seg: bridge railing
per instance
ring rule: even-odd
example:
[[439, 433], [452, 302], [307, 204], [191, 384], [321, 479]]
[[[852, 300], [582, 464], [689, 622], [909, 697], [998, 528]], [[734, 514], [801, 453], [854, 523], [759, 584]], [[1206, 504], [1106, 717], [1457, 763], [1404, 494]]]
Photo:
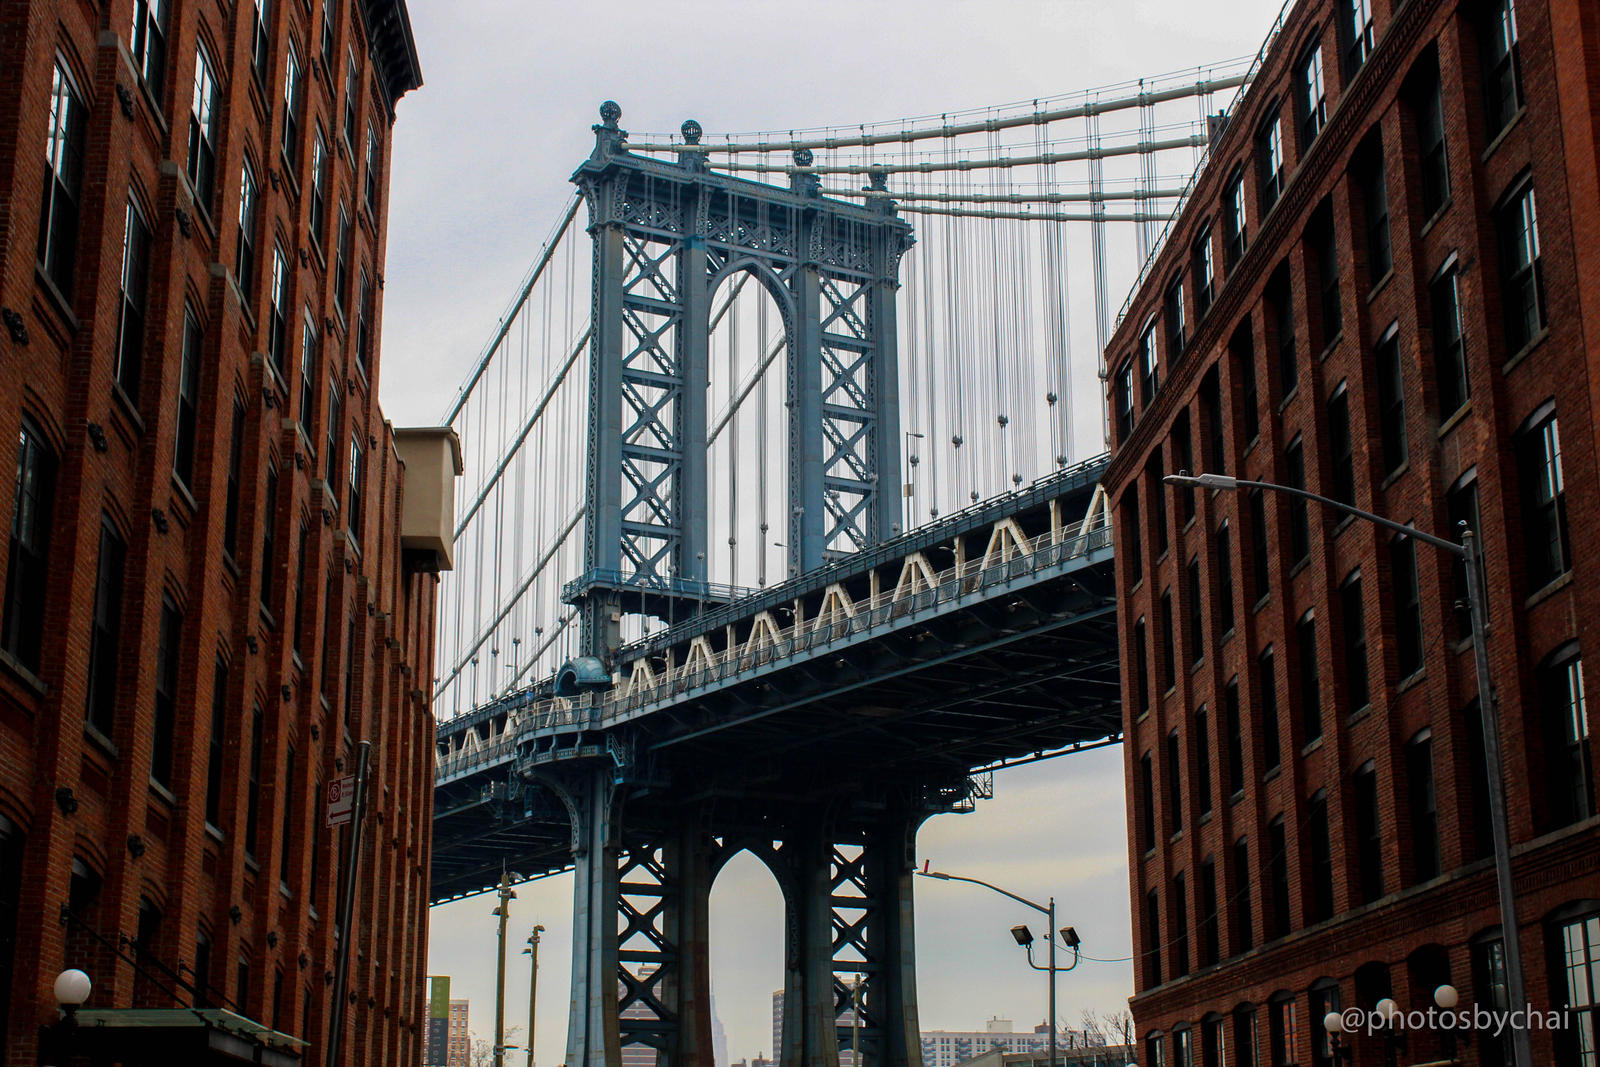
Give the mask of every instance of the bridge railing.
[[[658, 674], [648, 668], [623, 679], [608, 693], [571, 699], [555, 697], [529, 701], [508, 709], [504, 725], [487, 741], [466, 730], [461, 748], [436, 754], [436, 780], [451, 778], [480, 766], [515, 758], [518, 742], [535, 733], [600, 725], [660, 701], [730, 679], [735, 675], [861, 636], [993, 587], [1066, 563], [1111, 545], [1112, 528], [1103, 511], [1089, 529], [1070, 535], [1058, 530], [1029, 538], [993, 538], [985, 554], [930, 573], [932, 579], [907, 584], [904, 577], [912, 566], [908, 556], [900, 583], [859, 602], [839, 601], [830, 609], [783, 626], [754, 627], [744, 643], [715, 651], [703, 639], [694, 646], [683, 664], [670, 664]], [[634, 667], [632, 660], [623, 664], [624, 672]]]

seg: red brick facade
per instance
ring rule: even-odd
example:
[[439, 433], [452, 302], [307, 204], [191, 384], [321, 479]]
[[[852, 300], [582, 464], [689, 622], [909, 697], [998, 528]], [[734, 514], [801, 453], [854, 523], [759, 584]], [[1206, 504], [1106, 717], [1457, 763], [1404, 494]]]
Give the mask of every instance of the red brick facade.
[[[418, 1062], [422, 1040], [433, 723], [429, 709], [436, 577], [400, 541], [404, 468], [376, 400], [389, 136], [399, 95], [421, 83], [403, 0], [109, 0], [33, 0], [0, 7], [0, 431], [19, 448], [6, 452], [4, 514], [5, 632], [0, 655], [0, 1064], [40, 1063], [40, 1027], [56, 1020], [52, 981], [65, 966], [85, 969], [95, 984], [87, 1008], [221, 1006], [308, 1042], [305, 1063], [326, 1058], [342, 835], [322, 827], [321, 787], [353, 769], [356, 742], [373, 742], [371, 806], [355, 900], [344, 1064]], [[246, 168], [258, 186], [252, 226], [240, 223]], [[131, 210], [144, 222], [148, 246], [126, 250]]]
[[[1458, 986], [1463, 1006], [1491, 1005], [1498, 922], [1471, 647], [1461, 601], [1465, 580], [1449, 556], [1312, 504], [1300, 519], [1291, 497], [1166, 488], [1159, 476], [1184, 469], [1297, 485], [1454, 539], [1465, 516], [1481, 534], [1527, 993], [1535, 1009], [1561, 1008], [1570, 1001], [1568, 963], [1599, 958], [1600, 848], [1595, 741], [1582, 696], [1600, 640], [1600, 474], [1594, 437], [1600, 382], [1587, 335], [1600, 316], [1600, 10], [1586, 0], [1514, 0], [1515, 42], [1506, 59], [1506, 3], [1471, 0], [1303, 0], [1287, 13], [1107, 351], [1115, 452], [1105, 483], [1116, 510], [1136, 995], [1132, 1001], [1145, 1067], [1328, 1064], [1323, 1013], [1394, 997], [1402, 1009], [1427, 1008], [1438, 985]], [[1533, 1031], [1534, 1062], [1577, 1066], [1591, 1007], [1561, 1036]], [[1401, 1063], [1442, 1058], [1444, 1035], [1414, 1031]], [[1503, 1049], [1479, 1036], [1461, 1051], [1468, 1063], [1502, 1063]], [[1385, 1062], [1380, 1039], [1355, 1038], [1355, 1063]], [[1234, 178], [1244, 206], [1243, 239], [1230, 245]], [[1145, 327], [1153, 329], [1155, 381], [1142, 374]], [[1215, 279], [1203, 286], [1207, 245]]]

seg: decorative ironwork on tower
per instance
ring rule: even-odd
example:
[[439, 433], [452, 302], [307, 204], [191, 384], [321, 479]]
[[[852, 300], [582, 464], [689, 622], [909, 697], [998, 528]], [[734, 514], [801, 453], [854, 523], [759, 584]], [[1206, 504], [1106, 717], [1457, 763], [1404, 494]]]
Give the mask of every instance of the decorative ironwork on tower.
[[[707, 394], [711, 297], [725, 280], [746, 271], [771, 294], [781, 314], [787, 350], [789, 559], [796, 574], [886, 539], [898, 531], [900, 454], [895, 299], [900, 259], [912, 243], [911, 229], [887, 198], [860, 206], [822, 197], [815, 175], [796, 172], [786, 188], [711, 172], [702, 152], [682, 152], [674, 163], [630, 154], [616, 102], [602, 104], [592, 155], [572, 175], [588, 206], [594, 252], [585, 571], [565, 592], [581, 612], [583, 651], [610, 666], [624, 612], [682, 618], [728, 597], [708, 582]], [[687, 145], [699, 144], [702, 130], [692, 119], [681, 127]], [[794, 152], [797, 166], [811, 166], [809, 149]]]

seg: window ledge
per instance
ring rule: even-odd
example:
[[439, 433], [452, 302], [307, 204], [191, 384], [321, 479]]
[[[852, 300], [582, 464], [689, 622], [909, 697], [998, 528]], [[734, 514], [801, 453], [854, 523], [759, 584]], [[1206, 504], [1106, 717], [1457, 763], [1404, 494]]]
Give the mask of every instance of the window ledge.
[[1252, 614], [1259, 614], [1262, 609], [1270, 602], [1271, 596], [1270, 592], [1259, 598], [1251, 607]]
[[1340, 331], [1326, 341], [1320, 349], [1317, 357], [1319, 362], [1325, 362], [1327, 359], [1341, 343], [1343, 339], [1342, 328], [1342, 323]]
[[1346, 513], [1335, 523], [1332, 533], [1332, 537], [1336, 540], [1355, 522], [1356, 516], [1352, 514]]
[[1225, 644], [1235, 636], [1236, 628], [1231, 626], [1215, 641], [1218, 646]]
[[1288, 577], [1291, 581], [1295, 578], [1309, 566], [1311, 561], [1311, 555], [1309, 553], [1294, 563], [1289, 572]]
[[1420, 668], [1403, 679], [1396, 685], [1395, 692], [1397, 696], [1421, 684], [1427, 677], [1425, 668]]
[[1549, 335], [1549, 327], [1546, 323], [1522, 348], [1510, 357], [1502, 364], [1501, 371], [1502, 375], [1508, 375], [1536, 349], [1544, 342]]
[[235, 560], [232, 553], [224, 548], [221, 558], [223, 564], [226, 571], [236, 580], [242, 575], [238, 564]]
[[1230, 805], [1236, 805], [1242, 802], [1245, 798], [1246, 793], [1245, 789], [1241, 787], [1240, 789], [1236, 790], [1230, 795], [1229, 800]]
[[1213, 810], [1207, 809], [1196, 818], [1196, 827], [1204, 826], [1211, 822], [1213, 818]]
[[135, 402], [127, 394], [118, 381], [112, 381], [112, 397], [121, 408], [123, 413], [131, 422], [135, 431], [143, 435], [145, 424], [137, 409]]
[[1436, 436], [1441, 440], [1471, 415], [1473, 408], [1470, 397], [1452, 414], [1442, 422]]
[[1551, 581], [1527, 597], [1524, 603], [1524, 609], [1531, 609], [1554, 595], [1572, 583], [1573, 579], [1573, 571], [1569, 570]]
[[1506, 140], [1511, 131], [1519, 124], [1527, 110], [1526, 103], [1523, 103], [1513, 115], [1509, 118], [1501, 129], [1490, 141], [1480, 156], [1480, 162], [1486, 162], [1493, 155]]
[[280, 895], [286, 900], [294, 900], [294, 893], [286, 881], [280, 880], [278, 888]]
[[0, 665], [4, 667], [26, 686], [42, 697], [48, 695], [48, 686], [10, 653], [4, 649], [0, 649]]
[[1394, 270], [1392, 262], [1389, 269], [1371, 285], [1365, 299], [1369, 304], [1375, 300], [1382, 290], [1386, 288], [1394, 275]]
[[1280, 776], [1282, 771], [1282, 762], [1268, 769], [1262, 776], [1261, 780], [1263, 784], [1269, 783]]
[[39, 264], [35, 260], [35, 274], [36, 280], [46, 296], [47, 300], [70, 332], [77, 333], [83, 324], [72, 311], [71, 303]]
[[1281, 415], [1287, 407], [1297, 396], [1299, 389], [1298, 381], [1295, 386], [1288, 391], [1279, 402], [1276, 408], [1277, 413]]
[[1346, 726], [1353, 726], [1365, 719], [1371, 714], [1372, 706], [1370, 702], [1349, 713], [1346, 719]]
[[1407, 460], [1385, 476], [1379, 486], [1380, 491], [1386, 491], [1398, 481], [1409, 469], [1409, 460]]
[[207, 835], [214, 839], [219, 844], [225, 843], [226, 837], [225, 832], [207, 820], [204, 824], [204, 829]]
[[1309, 756], [1318, 750], [1323, 746], [1325, 735], [1320, 735], [1306, 744], [1300, 751], [1300, 756], [1304, 758]]
[[178, 802], [176, 797], [171, 790], [152, 776], [148, 780], [150, 791], [156, 796], [166, 803], [169, 808], [175, 808]]
[[177, 498], [185, 507], [189, 516], [194, 515], [198, 510], [197, 502], [191, 492], [174, 470], [171, 475], [171, 483]]
[[98, 748], [112, 759], [118, 759], [120, 754], [115, 744], [90, 722], [84, 722], [84, 735]]
[[1449, 194], [1428, 218], [1420, 228], [1418, 232], [1418, 238], [1425, 237], [1438, 222], [1447, 214], [1453, 203], [1453, 194]]

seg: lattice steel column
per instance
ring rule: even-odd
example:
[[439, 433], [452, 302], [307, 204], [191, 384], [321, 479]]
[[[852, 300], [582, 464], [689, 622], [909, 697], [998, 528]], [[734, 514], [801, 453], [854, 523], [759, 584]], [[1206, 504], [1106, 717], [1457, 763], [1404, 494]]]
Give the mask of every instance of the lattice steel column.
[[566, 1064], [570, 1067], [606, 1067], [620, 1062], [616, 977], [619, 970], [616, 907], [619, 898], [618, 853], [613, 824], [614, 789], [609, 768], [601, 766], [563, 781], [548, 783], [567, 807], [573, 830], [574, 886], [572, 973]]

